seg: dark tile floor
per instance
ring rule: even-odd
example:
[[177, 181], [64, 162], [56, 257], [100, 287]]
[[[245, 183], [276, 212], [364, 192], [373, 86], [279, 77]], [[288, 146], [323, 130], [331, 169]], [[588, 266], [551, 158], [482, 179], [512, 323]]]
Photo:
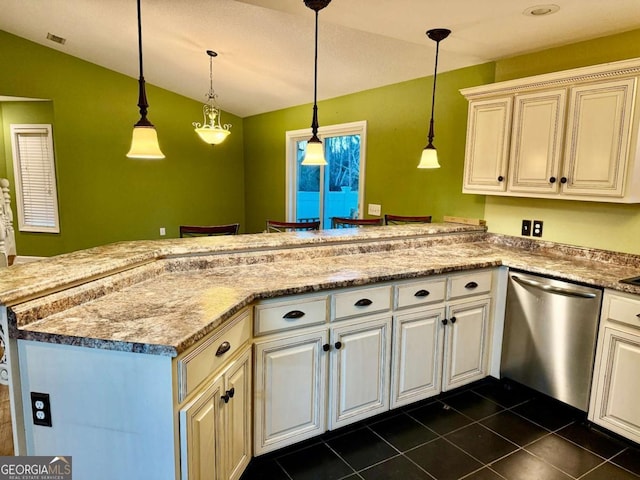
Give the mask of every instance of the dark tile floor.
[[266, 455], [253, 459], [241, 480], [418, 480], [425, 479], [448, 480], [462, 479], [471, 480], [628, 480], [640, 478], [640, 450], [637, 446], [609, 436], [586, 425], [584, 413], [520, 386], [499, 382], [493, 378], [418, 403], [383, 414]]

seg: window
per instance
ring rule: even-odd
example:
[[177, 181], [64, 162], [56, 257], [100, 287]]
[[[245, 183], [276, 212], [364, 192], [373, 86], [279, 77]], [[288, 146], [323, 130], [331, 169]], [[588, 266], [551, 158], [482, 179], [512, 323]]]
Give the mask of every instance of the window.
[[323, 142], [328, 165], [323, 167], [301, 166], [306, 144], [311, 135], [311, 129], [286, 132], [287, 152], [287, 194], [286, 203], [287, 221], [299, 221], [321, 220], [321, 228], [331, 228], [331, 218], [335, 216], [343, 217], [360, 218], [364, 192], [364, 174], [366, 143], [366, 121], [322, 127], [317, 134]]
[[11, 124], [11, 133], [18, 219], [18, 227], [20, 231], [52, 233], [60, 233], [59, 225], [54, 156], [51, 125], [45, 124], [22, 125]]

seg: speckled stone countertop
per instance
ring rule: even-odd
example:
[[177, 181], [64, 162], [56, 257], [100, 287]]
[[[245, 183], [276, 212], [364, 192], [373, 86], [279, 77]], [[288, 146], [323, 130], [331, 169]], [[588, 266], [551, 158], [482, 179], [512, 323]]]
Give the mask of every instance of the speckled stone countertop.
[[[235, 313], [258, 299], [362, 285], [382, 281], [416, 278], [428, 275], [503, 265], [581, 283], [640, 294], [640, 288], [618, 283], [620, 279], [640, 274], [640, 257], [484, 233], [484, 229], [440, 227], [435, 223], [428, 232], [425, 227], [378, 227], [320, 235], [309, 234], [309, 241], [301, 234], [246, 235], [244, 247], [237, 244], [230, 249], [223, 237], [167, 241], [160, 246], [155, 242], [135, 242], [112, 247], [117, 254], [111, 264], [106, 255], [98, 256], [92, 263], [88, 251], [62, 256], [62, 268], [71, 268], [78, 261], [83, 274], [71, 271], [59, 283], [43, 281], [37, 285], [55, 293], [37, 295], [37, 288], [16, 282], [8, 297], [2, 296], [4, 281], [0, 281], [0, 298], [20, 298], [16, 292], [22, 292], [24, 300], [9, 307], [10, 334], [18, 338], [117, 350], [176, 356], [217, 328]], [[92, 249], [94, 257], [100, 249]]]

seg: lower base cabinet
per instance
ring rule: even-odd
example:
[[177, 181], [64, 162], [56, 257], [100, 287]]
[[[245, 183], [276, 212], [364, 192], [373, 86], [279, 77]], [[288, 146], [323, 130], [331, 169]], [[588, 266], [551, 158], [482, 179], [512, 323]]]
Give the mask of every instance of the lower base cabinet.
[[637, 372], [640, 361], [640, 296], [604, 293], [603, 310], [596, 354], [594, 377], [588, 420], [640, 444], [640, 409], [637, 404], [640, 393], [640, 377]]
[[255, 383], [254, 398], [255, 412], [254, 453], [259, 455], [323, 433], [328, 429], [333, 429], [388, 410], [389, 406], [389, 394], [390, 336], [391, 315], [385, 314], [349, 321], [341, 321], [330, 327], [304, 329], [301, 333], [280, 335], [255, 342]]
[[181, 471], [181, 480], [238, 480], [251, 459], [251, 432], [252, 428], [251, 401], [251, 349], [248, 345], [244, 351], [187, 403], [179, 410]]

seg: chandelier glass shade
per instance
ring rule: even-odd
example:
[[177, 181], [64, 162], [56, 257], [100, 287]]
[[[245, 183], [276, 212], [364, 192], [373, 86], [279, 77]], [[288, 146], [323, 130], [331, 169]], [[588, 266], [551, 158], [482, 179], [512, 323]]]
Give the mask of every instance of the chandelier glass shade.
[[213, 58], [217, 56], [216, 52], [207, 49], [210, 60], [210, 89], [206, 96], [208, 102], [203, 105], [203, 123], [195, 122], [191, 125], [195, 126], [195, 131], [203, 141], [209, 144], [216, 145], [222, 143], [230, 133], [231, 124], [226, 124], [222, 125], [220, 122], [220, 110], [215, 103], [217, 96], [213, 88], [213, 81], [212, 68]]

